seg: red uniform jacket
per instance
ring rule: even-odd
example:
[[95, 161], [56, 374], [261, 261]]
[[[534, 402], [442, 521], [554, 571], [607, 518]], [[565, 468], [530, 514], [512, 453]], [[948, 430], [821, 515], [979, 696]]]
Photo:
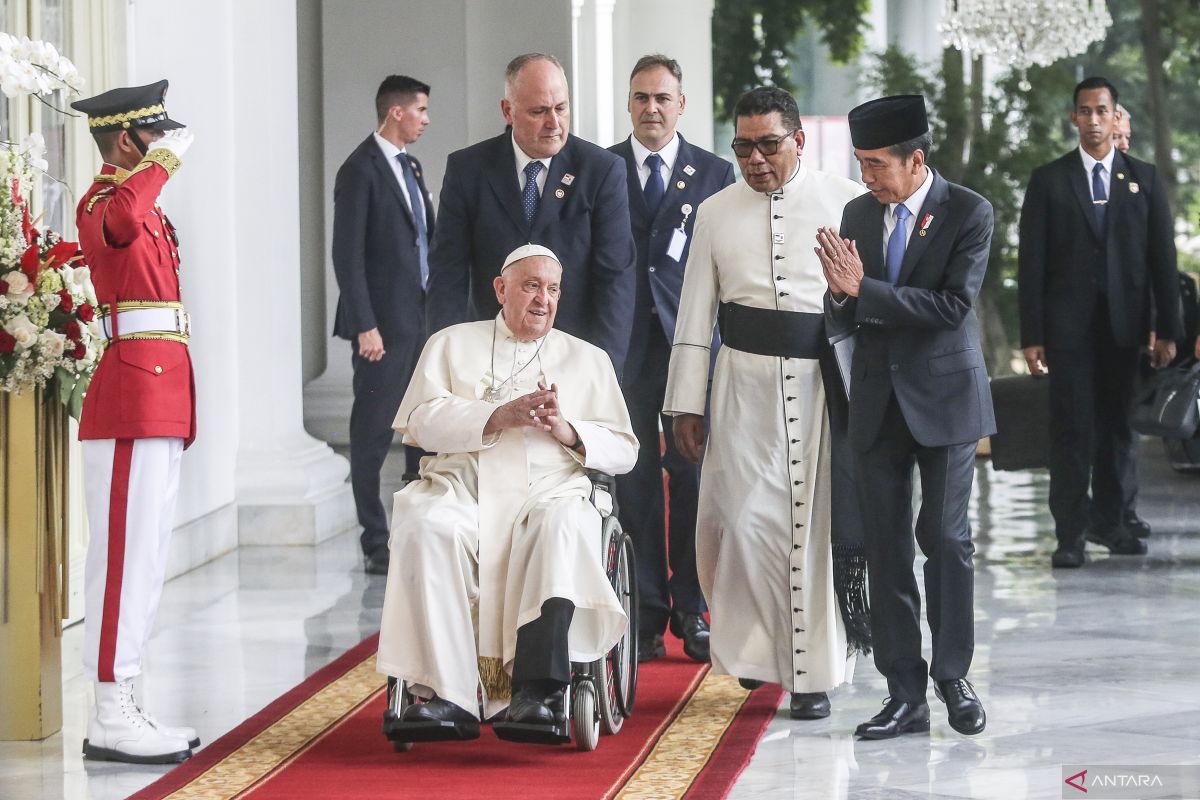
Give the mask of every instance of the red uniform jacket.
[[[178, 242], [173, 227], [155, 203], [169, 175], [163, 167], [155, 163], [126, 175], [107, 163], [76, 209], [79, 240], [91, 273], [98, 301], [115, 308], [117, 301], [180, 301]], [[110, 342], [87, 389], [80, 425], [80, 439], [179, 437], [189, 446], [195, 437], [195, 395], [193, 373], [187, 344], [165, 340], [132, 340]]]

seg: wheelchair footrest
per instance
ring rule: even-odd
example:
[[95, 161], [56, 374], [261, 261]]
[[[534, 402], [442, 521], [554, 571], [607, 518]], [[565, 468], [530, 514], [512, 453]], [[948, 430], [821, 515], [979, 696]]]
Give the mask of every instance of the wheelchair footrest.
[[541, 724], [510, 722], [498, 722], [493, 724], [493, 729], [498, 737], [505, 740], [522, 743], [557, 745], [570, 743], [571, 739], [568, 720], [560, 723], [550, 724]]
[[460, 723], [431, 721], [409, 722], [385, 717], [383, 731], [388, 739], [395, 742], [463, 741], [477, 739], [481, 736], [478, 722]]

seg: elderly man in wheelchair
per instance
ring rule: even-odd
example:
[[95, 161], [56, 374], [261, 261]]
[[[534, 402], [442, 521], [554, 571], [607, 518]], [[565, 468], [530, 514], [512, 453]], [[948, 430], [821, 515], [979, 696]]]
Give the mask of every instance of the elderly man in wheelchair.
[[[634, 465], [638, 446], [610, 359], [602, 350], [553, 328], [563, 269], [552, 251], [528, 244], [510, 253], [493, 285], [502, 310], [494, 320], [460, 324], [434, 334], [424, 348], [394, 423], [406, 442], [436, 454], [423, 460], [419, 478], [395, 494], [388, 573], [376, 667], [392, 678], [384, 733], [402, 750], [411, 742], [478, 738], [481, 720], [507, 713], [494, 729], [502, 738], [535, 742], [564, 742], [572, 678], [581, 664], [600, 663], [627, 638], [629, 602], [615, 592], [610, 560], [601, 550], [610, 527], [589, 499], [594, 491], [588, 472], [625, 473]], [[631, 551], [625, 554], [623, 582], [631, 579]]]

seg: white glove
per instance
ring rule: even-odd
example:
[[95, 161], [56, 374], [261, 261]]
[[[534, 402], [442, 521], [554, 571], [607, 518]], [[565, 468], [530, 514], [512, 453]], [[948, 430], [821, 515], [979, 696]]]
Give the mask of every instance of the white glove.
[[182, 161], [183, 155], [190, 146], [194, 140], [194, 135], [185, 127], [167, 131], [164, 135], [152, 143], [149, 148], [150, 151], [157, 149], [165, 149], [169, 151]]

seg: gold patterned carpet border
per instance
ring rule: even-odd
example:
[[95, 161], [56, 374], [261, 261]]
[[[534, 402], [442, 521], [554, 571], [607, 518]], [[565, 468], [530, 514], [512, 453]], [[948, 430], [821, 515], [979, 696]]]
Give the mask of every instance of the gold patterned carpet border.
[[[375, 658], [373, 654], [314, 694], [275, 723], [171, 794], [163, 800], [233, 800], [266, 780], [316, 742], [335, 731], [339, 723], [385, 688], [387, 678], [375, 671]], [[749, 696], [734, 678], [705, 671], [698, 687], [658, 735], [645, 759], [625, 781], [627, 773], [605, 795], [619, 800], [677, 800], [683, 797], [709, 762], [715, 750]]]
[[616, 796], [616, 800], [675, 800], [682, 798], [708, 763], [715, 749], [749, 696], [734, 677], [707, 672], [699, 687], [657, 742], [647, 758]]
[[184, 786], [167, 796], [166, 800], [230, 800], [250, 788], [291, 759], [340, 720], [385, 687], [387, 678], [375, 670], [375, 655], [373, 654], [341, 677], [325, 686], [281, 719]]

